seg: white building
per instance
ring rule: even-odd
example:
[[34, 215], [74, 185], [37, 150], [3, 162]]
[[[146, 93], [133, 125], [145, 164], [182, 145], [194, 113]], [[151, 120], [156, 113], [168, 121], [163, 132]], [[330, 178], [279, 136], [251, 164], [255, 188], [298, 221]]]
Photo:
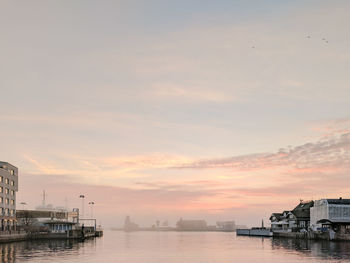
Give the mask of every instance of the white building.
[[293, 227], [295, 227], [296, 221], [295, 217], [291, 211], [283, 211], [283, 213], [274, 213], [270, 216], [271, 226], [271, 230], [274, 232], [291, 232]]
[[314, 202], [314, 206], [310, 210], [310, 222], [312, 230], [316, 230], [322, 226], [322, 224], [318, 223], [320, 220], [335, 224], [338, 223], [343, 223], [350, 222], [350, 199], [344, 199], [341, 198], [337, 199], [324, 199], [318, 200]]

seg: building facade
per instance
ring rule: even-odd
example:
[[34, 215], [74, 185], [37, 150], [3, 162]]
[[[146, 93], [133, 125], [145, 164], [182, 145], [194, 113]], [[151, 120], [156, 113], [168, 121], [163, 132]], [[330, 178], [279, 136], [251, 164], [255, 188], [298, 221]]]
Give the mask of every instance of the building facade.
[[16, 228], [16, 193], [18, 190], [18, 168], [6, 162], [0, 162], [0, 231], [4, 231], [15, 230]]
[[327, 221], [334, 224], [339, 223], [350, 225], [350, 199], [338, 198], [340, 199], [323, 199], [315, 201], [314, 207], [311, 208], [310, 213], [311, 229], [316, 230], [322, 227], [321, 221]]
[[293, 215], [291, 211], [283, 211], [283, 213], [274, 213], [270, 216], [271, 226], [271, 231], [276, 232], [292, 232], [292, 229], [296, 226], [295, 224], [296, 220], [294, 215]]
[[291, 211], [295, 218], [295, 227], [299, 230], [303, 229], [307, 231], [310, 226], [310, 212], [312, 208], [314, 205], [314, 201], [300, 201], [299, 205], [298, 205]]

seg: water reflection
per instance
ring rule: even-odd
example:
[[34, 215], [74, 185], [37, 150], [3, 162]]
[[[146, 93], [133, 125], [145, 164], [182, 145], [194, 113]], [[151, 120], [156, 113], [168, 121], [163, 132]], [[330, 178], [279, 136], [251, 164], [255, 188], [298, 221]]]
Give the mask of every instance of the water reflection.
[[166, 262], [171, 263], [196, 262], [207, 263], [237, 262], [241, 263], [250, 262], [273, 262], [277, 263], [286, 262], [294, 263], [315, 262], [350, 262], [350, 243], [344, 242], [317, 241], [277, 238], [264, 238], [238, 237], [230, 233], [187, 233], [169, 232], [165, 233], [149, 232], [126, 233], [122, 232], [108, 232], [103, 238], [93, 239], [80, 242], [69, 240], [47, 240], [10, 243], [6, 244], [0, 244], [0, 263], [25, 262], [37, 263], [54, 262], [86, 263], [105, 262], [114, 262], [133, 263], [140, 262], [161, 263]]
[[328, 259], [350, 259], [350, 242], [333, 242], [320, 240], [320, 241], [300, 239], [275, 238], [273, 237], [271, 245], [273, 250], [282, 250], [280, 249], [286, 250], [290, 252], [295, 252], [317, 258]]
[[27, 260], [40, 257], [43, 258], [48, 258], [52, 256], [62, 256], [66, 257], [72, 254], [73, 255], [78, 250], [85, 246], [92, 247], [94, 246], [94, 240], [90, 240], [86, 242], [80, 242], [72, 240], [38, 240], [36, 241], [15, 242], [9, 243], [4, 243], [0, 244], [0, 262], [9, 263], [17, 262], [15, 260]]
[[9, 262], [10, 263], [15, 262], [16, 252], [15, 245], [14, 247], [13, 243], [9, 243], [11, 244], [2, 244], [0, 247], [0, 262], [4, 262], [5, 263]]

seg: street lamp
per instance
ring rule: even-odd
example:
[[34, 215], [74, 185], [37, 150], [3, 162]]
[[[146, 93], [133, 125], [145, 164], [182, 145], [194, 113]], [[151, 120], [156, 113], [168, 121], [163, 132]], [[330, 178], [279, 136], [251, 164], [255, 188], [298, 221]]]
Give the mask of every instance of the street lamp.
[[82, 198], [82, 212], [81, 217], [84, 218], [84, 203], [85, 195], [80, 195], [79, 198]]
[[93, 217], [93, 205], [95, 204], [93, 201], [88, 203], [90, 206], [90, 211], [91, 209], [90, 213], [92, 219]]

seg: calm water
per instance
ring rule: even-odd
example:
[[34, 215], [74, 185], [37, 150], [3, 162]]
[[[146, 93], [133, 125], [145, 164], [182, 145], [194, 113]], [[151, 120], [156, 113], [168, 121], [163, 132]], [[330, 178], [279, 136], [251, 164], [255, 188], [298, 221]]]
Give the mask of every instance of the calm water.
[[275, 239], [265, 238], [236, 237], [234, 233], [202, 232], [136, 232], [130, 233], [106, 231], [104, 237], [83, 242], [61, 241], [43, 241], [0, 244], [0, 262], [77, 262], [81, 263], [96, 262], [102, 263], [115, 262], [136, 263], [143, 262], [188, 263], [225, 262], [272, 262], [276, 263], [283, 262], [350, 262], [350, 243], [334, 242], [312, 242], [304, 240]]

